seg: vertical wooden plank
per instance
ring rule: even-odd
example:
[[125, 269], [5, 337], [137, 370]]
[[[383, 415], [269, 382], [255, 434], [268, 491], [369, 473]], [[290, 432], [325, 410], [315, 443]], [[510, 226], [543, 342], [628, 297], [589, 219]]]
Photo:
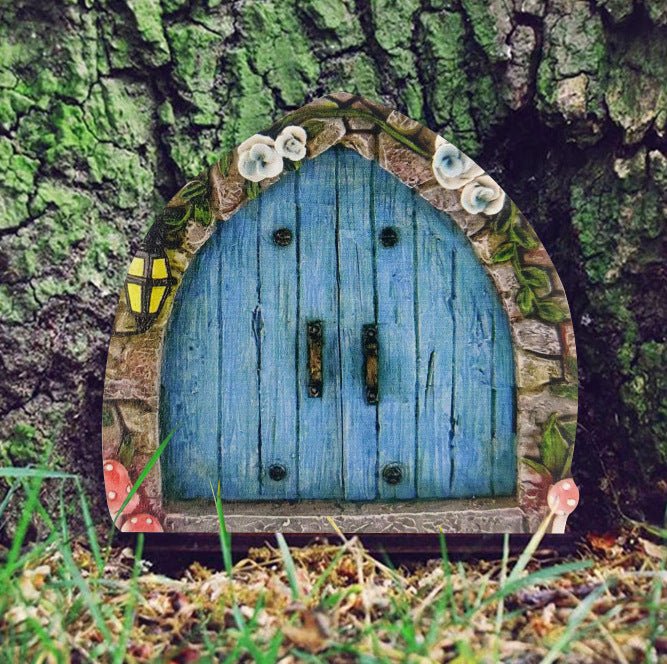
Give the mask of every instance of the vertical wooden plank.
[[452, 497], [482, 496], [491, 494], [492, 448], [492, 352], [492, 303], [484, 280], [485, 276], [477, 258], [468, 246], [462, 245], [457, 250], [456, 259], [454, 315], [456, 319], [455, 362], [454, 433], [451, 446], [452, 464], [450, 483]]
[[[297, 303], [298, 298], [296, 248], [297, 220], [295, 196], [296, 192], [296, 176], [288, 173], [282, 181], [262, 194], [259, 247], [260, 296], [263, 320], [260, 369], [260, 385], [262, 497], [276, 499], [295, 499], [297, 495], [297, 378], [296, 369]], [[282, 228], [290, 229], [293, 239], [287, 246], [280, 246], [274, 242], [273, 233]], [[269, 469], [273, 463], [287, 469], [287, 475], [281, 480], [271, 479]]]
[[[493, 396], [493, 448], [492, 491], [494, 495], [504, 496], [513, 495], [516, 489], [517, 461], [514, 427], [515, 395], [514, 361], [513, 357], [511, 335], [508, 318], [499, 303], [494, 309], [493, 318], [493, 346], [492, 350], [493, 382], [492, 388]], [[498, 297], [492, 289], [492, 295]], [[488, 286], [493, 289], [492, 283]]]
[[219, 410], [218, 391], [218, 342], [217, 337], [220, 275], [218, 258], [219, 232], [215, 232], [205, 248], [195, 259], [186, 273], [175, 299], [165, 341], [162, 361], [160, 415], [162, 437], [175, 429], [174, 435], [166, 449], [162, 461], [165, 497], [167, 501], [184, 499], [211, 498], [211, 484], [217, 485], [219, 462], [218, 431]]
[[[340, 358], [338, 336], [338, 305], [336, 239], [336, 154], [331, 150], [312, 161], [307, 161], [297, 173], [297, 205], [299, 210], [297, 251], [299, 270], [298, 362], [297, 366], [299, 403], [298, 490], [300, 498], [342, 498], [342, 441], [340, 381]], [[322, 320], [324, 327], [323, 369], [323, 393], [321, 398], [308, 398], [306, 325], [309, 320]]]
[[[350, 151], [338, 151], [338, 232], [339, 326], [341, 361], [341, 393], [343, 408], [343, 466], [345, 497], [349, 500], [371, 500], [377, 498], [377, 406], [366, 403], [363, 372], [362, 329], [364, 324], [376, 323], [373, 242], [373, 231], [371, 213], [371, 181], [369, 164], [360, 156]], [[379, 330], [380, 354], [383, 346], [382, 331]], [[381, 375], [380, 400], [383, 392]]]
[[222, 494], [224, 499], [256, 499], [260, 496], [259, 477], [260, 466], [259, 445], [259, 376], [258, 367], [263, 334], [263, 313], [259, 298], [258, 269], [258, 229], [262, 197], [251, 202], [231, 219], [221, 225], [219, 258], [221, 266], [219, 323], [217, 331], [220, 349], [219, 358], [220, 420], [221, 472]]
[[415, 317], [417, 324], [417, 374], [415, 400], [417, 427], [417, 494], [423, 498], [448, 497], [450, 493], [451, 459], [450, 445], [453, 428], [452, 405], [456, 370], [454, 344], [457, 334], [454, 305], [457, 296], [454, 277], [456, 269], [453, 224], [450, 218], [433, 210], [426, 202], [416, 199], [415, 204], [415, 266], [416, 274]]
[[[416, 338], [414, 302], [415, 284], [413, 216], [414, 212], [414, 193], [396, 178], [374, 165], [373, 207], [375, 219], [374, 243], [375, 247], [377, 292], [377, 314], [380, 346], [380, 396], [378, 405], [379, 495], [381, 499], [408, 499], [416, 496], [415, 470], [416, 442], [415, 398], [416, 364]], [[401, 482], [390, 484], [383, 479], [382, 470], [386, 465], [398, 463], [402, 472]], [[390, 227], [396, 231], [398, 239], [394, 246], [385, 246], [380, 238], [385, 227]]]

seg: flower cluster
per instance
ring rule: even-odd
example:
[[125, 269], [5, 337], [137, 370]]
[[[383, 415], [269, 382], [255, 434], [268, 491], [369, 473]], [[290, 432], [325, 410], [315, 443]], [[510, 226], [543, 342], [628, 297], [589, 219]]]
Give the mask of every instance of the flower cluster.
[[435, 178], [443, 188], [451, 190], [461, 189], [461, 204], [465, 211], [471, 214], [483, 213], [487, 215], [497, 214], [503, 207], [505, 200], [505, 194], [497, 183], [482, 170], [475, 162], [453, 145], [439, 136], [436, 141], [436, 148], [432, 161], [432, 167]]
[[306, 131], [300, 126], [292, 125], [284, 128], [275, 140], [262, 134], [256, 134], [239, 145], [238, 150], [238, 169], [241, 176], [252, 182], [258, 182], [268, 178], [276, 177], [282, 172], [285, 158], [295, 162], [302, 160], [306, 155]]

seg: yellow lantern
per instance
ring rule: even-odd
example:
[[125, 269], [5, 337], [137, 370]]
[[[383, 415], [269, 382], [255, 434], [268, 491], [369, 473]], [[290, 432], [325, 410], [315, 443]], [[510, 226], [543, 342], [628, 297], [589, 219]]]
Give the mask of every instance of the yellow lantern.
[[132, 313], [136, 318], [138, 330], [142, 332], [148, 329], [159, 313], [164, 303], [171, 286], [171, 278], [167, 256], [161, 250], [151, 251], [140, 250], [135, 255], [129, 267], [125, 283], [125, 292], [127, 303]]

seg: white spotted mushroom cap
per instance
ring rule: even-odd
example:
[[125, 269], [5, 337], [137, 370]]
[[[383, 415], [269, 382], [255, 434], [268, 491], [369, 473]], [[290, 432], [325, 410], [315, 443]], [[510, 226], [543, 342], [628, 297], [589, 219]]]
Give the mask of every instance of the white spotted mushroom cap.
[[[131, 490], [132, 486], [128, 472], [124, 466], [119, 462], [114, 460], [104, 460], [103, 467], [107, 503], [112, 517], [115, 519], [123, 504]], [[131, 514], [139, 505], [139, 497], [135, 494], [130, 500], [123, 511], [123, 517]]]
[[562, 515], [568, 515], [572, 513], [579, 503], [579, 489], [571, 478], [567, 478], [559, 481], [552, 485], [549, 489], [547, 497], [547, 502], [549, 507], [555, 514]]
[[122, 532], [163, 532], [163, 529], [156, 517], [146, 513], [140, 513], [131, 516], [126, 520], [121, 528]]

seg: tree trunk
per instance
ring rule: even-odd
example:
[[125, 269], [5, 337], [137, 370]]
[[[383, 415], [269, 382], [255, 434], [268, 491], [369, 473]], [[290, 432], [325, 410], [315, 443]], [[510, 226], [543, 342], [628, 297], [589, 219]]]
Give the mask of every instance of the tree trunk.
[[667, 165], [664, 133], [667, 120], [667, 7], [661, 0], [277, 0], [105, 0], [0, 2], [0, 465], [43, 463], [50, 448], [50, 464], [83, 474], [97, 514], [102, 514], [100, 446], [101, 396], [106, 351], [114, 310], [130, 257], [163, 201], [218, 156], [286, 111], [335, 89], [380, 99], [437, 130], [467, 152], [499, 181], [537, 229], [559, 270], [573, 310], [580, 363], [580, 422], [573, 474], [582, 488], [582, 505], [571, 518], [572, 526], [601, 528], [613, 522], [620, 507], [629, 517], [661, 519], [667, 495], [666, 270], [664, 260]]

